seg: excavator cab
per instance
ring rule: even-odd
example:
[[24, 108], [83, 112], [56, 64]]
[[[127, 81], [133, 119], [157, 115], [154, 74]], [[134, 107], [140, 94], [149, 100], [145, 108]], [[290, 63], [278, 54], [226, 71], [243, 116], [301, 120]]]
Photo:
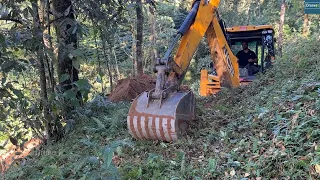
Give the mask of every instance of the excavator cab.
[[[272, 66], [275, 59], [274, 45], [275, 41], [274, 34], [274, 30], [271, 25], [251, 26], [238, 26], [227, 28], [225, 28], [224, 24], [220, 23], [221, 27], [225, 31], [224, 35], [228, 42], [230, 49], [235, 56], [242, 48], [242, 42], [247, 42], [250, 49], [255, 52], [258, 58], [258, 63], [254, 64], [258, 70], [254, 75], [249, 75], [247, 68], [239, 68], [239, 73], [240, 85], [245, 85], [251, 82], [256, 78], [256, 74], [266, 72], [264, 71]], [[206, 69], [201, 70], [200, 93], [201, 96], [208, 96], [216, 93], [220, 91], [220, 82], [215, 79], [215, 76], [209, 74]]]
[[[258, 58], [258, 63], [255, 65], [260, 72], [265, 72], [266, 69], [271, 67], [275, 58], [274, 47], [274, 41], [275, 43], [274, 34], [274, 28], [270, 25], [264, 25], [260, 26], [239, 26], [228, 28], [226, 30], [226, 34], [228, 38], [231, 49], [235, 55], [236, 55], [239, 50], [242, 50], [241, 43], [245, 41], [248, 43], [250, 49], [255, 52]], [[253, 75], [249, 76], [245, 68], [239, 68], [240, 83], [245, 84], [248, 82], [251, 82], [256, 77]]]

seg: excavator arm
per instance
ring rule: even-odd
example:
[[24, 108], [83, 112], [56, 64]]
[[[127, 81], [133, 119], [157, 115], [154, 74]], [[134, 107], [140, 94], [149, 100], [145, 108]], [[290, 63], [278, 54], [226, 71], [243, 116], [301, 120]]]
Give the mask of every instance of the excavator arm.
[[[176, 36], [165, 54], [163, 58], [157, 58], [154, 70], [157, 74], [156, 88], [148, 92], [144, 92], [135, 99], [132, 104], [127, 119], [127, 123], [130, 134], [137, 139], [150, 139], [168, 141], [177, 141], [188, 128], [190, 122], [195, 116], [195, 99], [194, 94], [190, 91], [183, 91], [179, 89], [195, 53], [202, 38], [206, 36], [209, 43], [211, 55], [218, 75], [210, 78], [213, 80], [212, 85], [218, 89], [222, 83], [229, 87], [236, 87], [240, 85], [239, 80], [237, 59], [231, 51], [224, 32], [224, 28], [219, 21], [220, 20], [217, 9], [221, 0], [197, 0], [193, 2], [192, 9], [178, 31]], [[174, 57], [170, 56], [178, 43], [180, 41], [178, 49]]]

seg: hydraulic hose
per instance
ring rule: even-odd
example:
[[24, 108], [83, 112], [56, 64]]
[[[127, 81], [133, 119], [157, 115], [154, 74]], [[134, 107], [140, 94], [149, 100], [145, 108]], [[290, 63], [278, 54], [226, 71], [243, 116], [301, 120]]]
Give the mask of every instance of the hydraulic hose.
[[176, 36], [166, 52], [164, 58], [162, 58], [166, 61], [167, 61], [176, 44], [179, 40], [189, 29], [191, 25], [194, 21], [195, 17], [196, 17], [197, 13], [200, 3], [200, 1], [196, 1], [193, 6], [191, 10], [184, 21], [180, 27]]
[[200, 1], [196, 1], [198, 2], [195, 2], [191, 10], [181, 26], [178, 31], [178, 33], [182, 35], [183, 36], [187, 31], [189, 29], [195, 18], [200, 4]]

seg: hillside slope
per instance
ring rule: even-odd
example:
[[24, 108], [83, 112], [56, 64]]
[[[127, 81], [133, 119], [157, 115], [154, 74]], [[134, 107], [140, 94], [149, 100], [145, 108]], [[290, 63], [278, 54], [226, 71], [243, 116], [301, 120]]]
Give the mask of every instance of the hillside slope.
[[190, 131], [184, 140], [174, 144], [149, 141], [139, 142], [132, 140], [126, 130], [126, 117], [129, 107], [128, 103], [112, 104], [98, 98], [87, 104], [85, 108], [74, 113], [74, 120], [82, 123], [62, 141], [56, 144], [45, 146], [32, 154], [22, 166], [14, 167], [5, 175], [7, 179], [37, 179], [46, 177], [56, 179], [64, 178], [83, 179], [143, 179], [275, 179], [320, 179], [320, 65], [319, 40], [298, 40], [288, 44], [283, 58], [277, 60], [276, 66], [250, 85], [233, 90], [224, 90], [215, 97], [207, 98], [198, 98], [197, 119], [193, 123]]

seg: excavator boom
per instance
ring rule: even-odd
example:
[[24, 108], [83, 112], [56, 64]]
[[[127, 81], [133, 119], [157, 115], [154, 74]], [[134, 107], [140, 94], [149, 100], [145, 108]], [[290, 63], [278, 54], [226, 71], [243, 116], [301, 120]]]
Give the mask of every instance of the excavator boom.
[[[193, 2], [192, 9], [179, 29], [175, 38], [162, 59], [156, 59], [156, 65], [154, 70], [157, 74], [156, 88], [148, 92], [145, 92], [138, 96], [133, 102], [127, 118], [127, 123], [130, 134], [137, 139], [150, 139], [166, 141], [170, 142], [179, 140], [183, 132], [187, 130], [191, 121], [195, 116], [195, 98], [193, 92], [180, 90], [180, 86], [196, 50], [202, 38], [206, 35], [210, 46], [210, 52], [218, 73], [218, 76], [211, 78], [216, 81], [211, 84], [219, 90], [221, 82], [230, 87], [239, 87], [238, 67], [237, 60], [231, 51], [225, 36], [223, 27], [219, 21], [220, 20], [217, 9], [221, 0], [197, 0]], [[174, 57], [171, 57], [172, 51], [180, 40], [178, 49]]]

